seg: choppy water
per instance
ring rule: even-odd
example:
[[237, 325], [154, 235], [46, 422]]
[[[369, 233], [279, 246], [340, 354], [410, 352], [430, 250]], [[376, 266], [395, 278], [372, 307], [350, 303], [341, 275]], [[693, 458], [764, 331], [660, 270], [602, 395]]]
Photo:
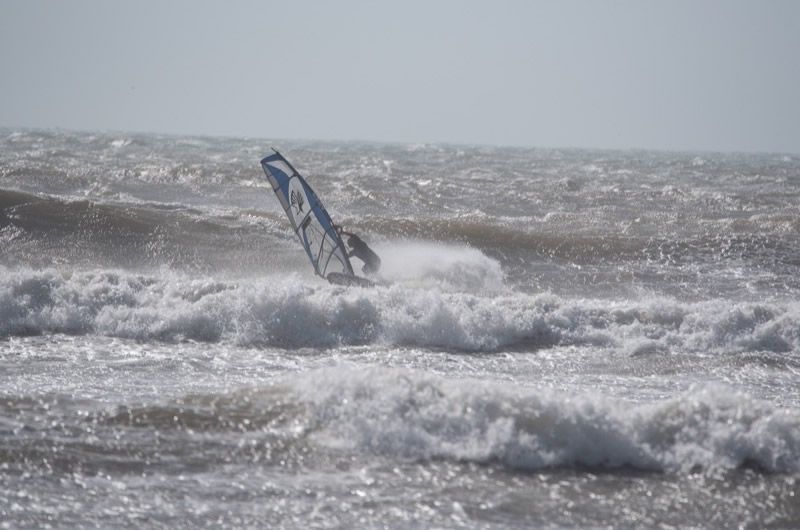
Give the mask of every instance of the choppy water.
[[336, 221], [364, 236], [382, 256], [384, 285], [371, 289], [335, 287], [315, 277], [257, 163], [272, 143], [267, 140], [0, 130], [0, 524], [4, 527], [378, 527], [793, 527], [800, 522], [800, 156], [742, 155], [521, 149], [435, 145], [274, 142], [313, 185]]

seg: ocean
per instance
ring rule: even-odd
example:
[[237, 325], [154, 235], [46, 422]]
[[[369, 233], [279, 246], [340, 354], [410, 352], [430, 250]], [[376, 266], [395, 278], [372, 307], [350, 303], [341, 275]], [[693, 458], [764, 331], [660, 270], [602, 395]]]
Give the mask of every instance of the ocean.
[[[385, 528], [788, 528], [800, 525], [800, 155], [683, 153], [168, 136], [149, 134], [0, 129], [0, 528]], [[334, 286], [315, 275], [258, 163], [275, 145], [307, 179], [337, 223], [360, 235], [383, 259], [378, 286], [371, 288]]]

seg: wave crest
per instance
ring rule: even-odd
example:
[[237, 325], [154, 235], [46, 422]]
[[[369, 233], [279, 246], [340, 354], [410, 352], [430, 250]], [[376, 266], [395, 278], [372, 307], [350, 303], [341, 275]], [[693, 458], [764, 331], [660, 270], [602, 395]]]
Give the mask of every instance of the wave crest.
[[427, 347], [461, 351], [535, 350], [556, 345], [586, 346], [625, 355], [703, 354], [764, 352], [782, 355], [786, 363], [800, 362], [792, 352], [800, 351], [800, 303], [733, 303], [723, 300], [687, 304], [669, 299], [652, 299], [616, 301], [565, 298], [550, 294], [494, 293], [450, 292], [448, 282], [415, 281], [370, 289], [346, 289], [296, 275], [221, 280], [165, 272], [161, 277], [108, 270], [62, 273], [52, 269], [39, 271], [5, 271], [0, 284], [0, 336], [36, 335], [45, 333], [92, 334], [141, 340], [224, 342], [245, 346], [260, 345], [295, 348], [374, 344]]
[[568, 396], [546, 391], [502, 386], [498, 383], [455, 381], [403, 370], [337, 368], [310, 373], [293, 382], [301, 400], [311, 403], [319, 442], [335, 448], [364, 450], [378, 454], [416, 459], [440, 458], [498, 464], [518, 470], [581, 466], [604, 469], [623, 468], [668, 472], [721, 471], [749, 466], [766, 472], [800, 472], [800, 414], [796, 411], [778, 409], [722, 386], [700, 386], [667, 401], [637, 405], [595, 395]]

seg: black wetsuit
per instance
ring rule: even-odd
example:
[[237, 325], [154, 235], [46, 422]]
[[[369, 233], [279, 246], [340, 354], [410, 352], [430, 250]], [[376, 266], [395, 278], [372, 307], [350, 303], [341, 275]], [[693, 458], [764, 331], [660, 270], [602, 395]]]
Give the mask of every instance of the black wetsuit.
[[362, 271], [366, 274], [374, 274], [379, 270], [381, 263], [379, 256], [362, 240], [356, 235], [352, 234], [348, 234], [349, 236], [347, 243], [351, 250], [348, 256], [354, 256], [365, 262]]

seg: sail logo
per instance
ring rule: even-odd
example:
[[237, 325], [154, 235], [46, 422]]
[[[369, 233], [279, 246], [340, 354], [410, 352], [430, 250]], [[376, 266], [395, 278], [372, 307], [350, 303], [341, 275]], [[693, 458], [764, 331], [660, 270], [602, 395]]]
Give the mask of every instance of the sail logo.
[[297, 192], [296, 190], [292, 190], [290, 194], [290, 204], [297, 209], [295, 216], [303, 212], [303, 207], [305, 202], [303, 197], [301, 193]]

